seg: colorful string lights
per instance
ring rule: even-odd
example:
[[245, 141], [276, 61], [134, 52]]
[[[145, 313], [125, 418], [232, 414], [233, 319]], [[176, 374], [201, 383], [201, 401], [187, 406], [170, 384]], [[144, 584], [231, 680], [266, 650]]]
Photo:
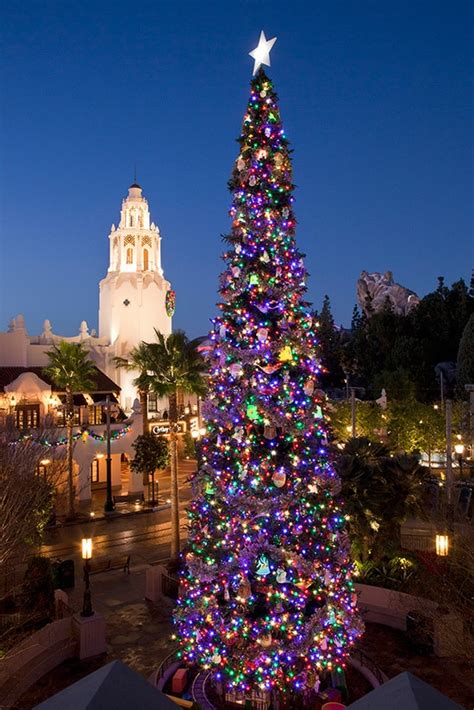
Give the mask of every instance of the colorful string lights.
[[[19, 435], [18, 439], [9, 443], [14, 444], [28, 440], [32, 440], [41, 446], [53, 448], [54, 447], [63, 446], [67, 444], [67, 437], [60, 437], [52, 442], [46, 438], [36, 438], [30, 433]], [[89, 437], [95, 441], [100, 442], [106, 442], [107, 438], [106, 434], [100, 434], [86, 427], [73, 434], [73, 440], [76, 441], [81, 440], [86, 441]], [[119, 430], [112, 430], [110, 433], [110, 440], [114, 441], [119, 439], [126, 435], [131, 429], [131, 425], [127, 425]]]
[[212, 670], [232, 689], [243, 691], [258, 689], [297, 693], [319, 688], [321, 674], [343, 668], [350, 648], [363, 629], [356, 608], [344, 514], [335, 498], [341, 486], [327, 455], [321, 391], [316, 387], [321, 366], [317, 358], [317, 334], [305, 296], [306, 270], [294, 240], [293, 187], [289, 151], [273, 86], [262, 69], [251, 82], [251, 93], [240, 139], [241, 148], [230, 182], [232, 228], [224, 258], [228, 266], [220, 278], [221, 310], [212, 332], [210, 395], [203, 408], [208, 432], [202, 447], [203, 465], [192, 481], [193, 499], [188, 512], [190, 531], [175, 621], [183, 659]]

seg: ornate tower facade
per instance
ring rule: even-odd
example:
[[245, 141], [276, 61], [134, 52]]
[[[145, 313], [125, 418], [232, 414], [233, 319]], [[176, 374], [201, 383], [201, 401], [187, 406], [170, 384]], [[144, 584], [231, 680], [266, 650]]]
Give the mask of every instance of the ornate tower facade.
[[[109, 237], [109, 262], [108, 273], [99, 286], [99, 337], [106, 339], [110, 346], [110, 355], [124, 357], [142, 341], [151, 341], [155, 340], [154, 327], [168, 336], [172, 329], [171, 317], [167, 315], [165, 305], [166, 294], [170, 288], [170, 284], [164, 277], [161, 261], [161, 236], [158, 228], [150, 219], [148, 202], [142, 194], [142, 188], [135, 183], [130, 186], [127, 197], [123, 200], [119, 224], [117, 228], [113, 224]], [[123, 405], [129, 409], [137, 393], [131, 382], [135, 376], [120, 369], [114, 375], [117, 382], [121, 385]]]

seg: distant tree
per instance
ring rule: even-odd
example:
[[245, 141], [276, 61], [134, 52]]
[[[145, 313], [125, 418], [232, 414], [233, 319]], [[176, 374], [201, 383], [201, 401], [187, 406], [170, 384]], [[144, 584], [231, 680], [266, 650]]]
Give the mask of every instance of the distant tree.
[[196, 459], [196, 444], [194, 439], [189, 431], [187, 431], [184, 436], [184, 456], [187, 458]]
[[[372, 401], [356, 401], [356, 431], [358, 437], [366, 437], [370, 439], [375, 439], [380, 435], [379, 432], [384, 428], [383, 411], [377, 403]], [[329, 401], [327, 405], [327, 419], [331, 433], [336, 441], [340, 443], [347, 442], [352, 436], [352, 429], [351, 425], [352, 419], [351, 402], [347, 400], [337, 402], [333, 402]]]
[[[29, 439], [16, 442], [5, 440], [0, 441], [0, 569], [7, 569], [10, 563], [21, 561], [41, 544], [45, 528], [51, 516], [54, 492], [58, 489], [65, 471], [65, 461], [60, 459], [52, 460], [51, 450]], [[42, 474], [38, 475], [40, 462], [48, 458], [52, 461], [42, 468]]]
[[166, 468], [169, 462], [169, 446], [167, 440], [161, 436], [156, 436], [151, 433], [139, 435], [132, 445], [135, 451], [135, 455], [130, 464], [131, 470], [136, 473], [141, 473], [144, 477], [144, 482], [147, 482], [149, 474], [153, 474], [157, 470], [161, 470]]
[[460, 341], [457, 359], [457, 373], [456, 377], [457, 381], [456, 390], [457, 396], [462, 399], [466, 398], [465, 384], [474, 384], [474, 314], [471, 315], [465, 327]]
[[53, 381], [58, 388], [66, 393], [66, 410], [65, 414], [67, 434], [68, 495], [68, 517], [74, 518], [75, 512], [73, 467], [73, 439], [74, 413], [73, 394], [87, 392], [93, 389], [94, 385], [95, 369], [82, 343], [73, 343], [61, 341], [58, 345], [54, 345], [52, 350], [47, 352], [49, 364], [44, 370], [45, 374]]
[[387, 431], [390, 444], [395, 451], [412, 453], [413, 452], [426, 452], [430, 459], [432, 452], [439, 452], [444, 450], [446, 445], [445, 432], [445, 419], [441, 409], [434, 409], [432, 405], [419, 402], [411, 398], [403, 400], [389, 401], [387, 411]]
[[53, 619], [55, 607], [53, 578], [52, 573], [51, 562], [49, 558], [37, 555], [30, 558], [24, 577], [22, 588], [21, 606], [25, 612], [41, 621], [49, 621]]
[[321, 375], [321, 383], [323, 387], [339, 387], [343, 385], [344, 379], [344, 373], [342, 365], [342, 352], [340, 332], [335, 326], [334, 318], [331, 311], [330, 298], [325, 294], [321, 311], [317, 316], [319, 324], [318, 333], [319, 353], [322, 363], [326, 371]]
[[156, 337], [156, 342], [148, 344], [150, 356], [149, 361], [150, 389], [161, 397], [167, 396], [169, 404], [170, 441], [171, 493], [171, 557], [174, 562], [178, 559], [180, 548], [179, 521], [179, 500], [178, 477], [177, 442], [178, 411], [177, 402], [178, 390], [185, 393], [192, 393], [202, 396], [206, 391], [205, 375], [207, 371], [207, 366], [198, 349], [202, 339], [189, 340], [183, 331], [178, 330], [171, 334], [166, 336], [155, 329]]
[[351, 341], [345, 348], [344, 355], [345, 371], [351, 371], [359, 384], [364, 386], [369, 397], [376, 398], [382, 387], [386, 389], [389, 399], [405, 399], [410, 397], [423, 402], [430, 402], [437, 398], [439, 390], [435, 369], [438, 363], [455, 361], [462, 332], [474, 308], [474, 302], [462, 278], [449, 288], [444, 283], [444, 279], [440, 276], [436, 290], [426, 295], [407, 315], [395, 314], [387, 303], [381, 311], [374, 312], [371, 308], [362, 315], [355, 311], [352, 322]]

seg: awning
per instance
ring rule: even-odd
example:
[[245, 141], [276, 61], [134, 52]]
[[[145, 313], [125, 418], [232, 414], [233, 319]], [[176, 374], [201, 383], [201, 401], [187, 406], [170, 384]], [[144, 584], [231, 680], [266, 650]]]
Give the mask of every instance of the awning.
[[[84, 406], [88, 405], [87, 404], [86, 400], [83, 394], [73, 394], [73, 405], [77, 407]], [[66, 405], [66, 395], [64, 394], [59, 394], [58, 396], [62, 404]]]
[[114, 403], [118, 404], [118, 401], [116, 397], [113, 393], [91, 393], [90, 395], [96, 405], [100, 405], [105, 406], [106, 402], [106, 398], [108, 394], [110, 403]]

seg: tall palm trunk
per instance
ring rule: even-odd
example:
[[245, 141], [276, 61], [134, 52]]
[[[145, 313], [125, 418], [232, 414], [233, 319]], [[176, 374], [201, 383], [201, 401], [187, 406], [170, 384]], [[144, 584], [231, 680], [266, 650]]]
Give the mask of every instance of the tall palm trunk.
[[170, 459], [171, 481], [171, 560], [177, 562], [180, 550], [180, 531], [179, 508], [178, 468], [177, 443], [177, 428], [178, 420], [177, 397], [177, 389], [169, 396], [169, 413], [170, 435]]
[[140, 404], [142, 416], [142, 434], [149, 434], [148, 407], [148, 392], [145, 390], [140, 390], [139, 393]]
[[71, 391], [66, 391], [66, 418], [67, 440], [67, 458], [68, 480], [68, 518], [75, 518], [75, 502], [74, 489], [73, 466], [73, 434], [74, 414], [73, 395]]

